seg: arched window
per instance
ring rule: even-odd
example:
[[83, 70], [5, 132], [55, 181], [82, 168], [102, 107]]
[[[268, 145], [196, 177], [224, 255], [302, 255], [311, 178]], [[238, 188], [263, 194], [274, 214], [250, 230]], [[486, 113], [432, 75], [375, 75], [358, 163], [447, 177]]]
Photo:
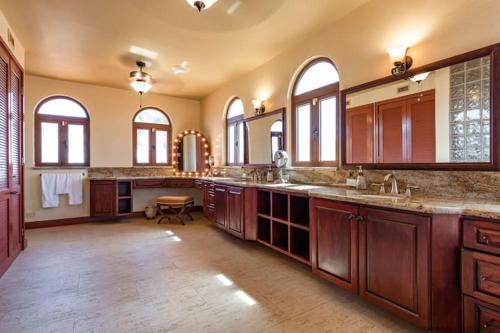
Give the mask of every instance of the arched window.
[[89, 119], [88, 112], [81, 103], [72, 98], [64, 96], [52, 96], [41, 101], [38, 105], [35, 111], [35, 166], [89, 166], [89, 158], [90, 152], [89, 141]]
[[134, 146], [133, 153], [134, 165], [172, 165], [171, 152], [172, 134], [171, 123], [168, 117], [164, 112], [157, 108], [151, 107], [146, 107], [139, 110], [136, 114], [133, 120], [133, 134]]
[[227, 136], [226, 139], [226, 160], [228, 165], [243, 165], [245, 162], [245, 133], [246, 129], [244, 121], [244, 106], [240, 98], [234, 98], [230, 103], [228, 107], [226, 119]]
[[319, 58], [311, 62], [303, 69], [294, 85], [292, 101], [292, 150], [292, 161], [294, 165], [303, 166], [337, 166], [337, 124], [339, 85], [339, 75], [334, 65], [329, 59]]

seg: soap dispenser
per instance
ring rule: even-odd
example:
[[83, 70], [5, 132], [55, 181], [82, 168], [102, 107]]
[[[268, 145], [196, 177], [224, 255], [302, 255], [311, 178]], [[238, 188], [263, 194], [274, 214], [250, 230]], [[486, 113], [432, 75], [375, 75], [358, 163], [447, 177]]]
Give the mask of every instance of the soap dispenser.
[[357, 189], [361, 189], [363, 190], [367, 188], [366, 181], [362, 168], [362, 166], [357, 166], [358, 169], [356, 183], [356, 187]]
[[271, 183], [272, 182], [274, 181], [273, 172], [271, 167], [269, 167], [266, 177], [267, 178], [267, 182]]

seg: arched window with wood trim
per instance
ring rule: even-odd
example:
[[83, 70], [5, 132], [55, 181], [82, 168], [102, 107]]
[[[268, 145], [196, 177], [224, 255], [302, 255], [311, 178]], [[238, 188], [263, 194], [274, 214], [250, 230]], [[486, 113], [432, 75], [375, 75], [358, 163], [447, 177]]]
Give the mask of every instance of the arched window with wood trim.
[[241, 99], [235, 97], [229, 104], [226, 116], [226, 126], [227, 130], [226, 141], [226, 157], [227, 165], [241, 165], [245, 164], [245, 133], [246, 129], [244, 121], [244, 107]]
[[85, 107], [77, 100], [67, 96], [51, 96], [41, 101], [38, 105], [35, 111], [35, 166], [89, 166], [90, 152], [89, 141], [90, 143], [89, 115]]
[[169, 118], [163, 111], [158, 108], [152, 107], [144, 107], [137, 112], [133, 119], [133, 157], [134, 165], [139, 166], [164, 166], [172, 164], [171, 152], [172, 134], [171, 122]]
[[292, 164], [299, 166], [336, 166], [338, 159], [338, 127], [339, 75], [332, 61], [326, 58], [319, 58], [310, 62], [300, 73], [294, 84], [292, 99]]

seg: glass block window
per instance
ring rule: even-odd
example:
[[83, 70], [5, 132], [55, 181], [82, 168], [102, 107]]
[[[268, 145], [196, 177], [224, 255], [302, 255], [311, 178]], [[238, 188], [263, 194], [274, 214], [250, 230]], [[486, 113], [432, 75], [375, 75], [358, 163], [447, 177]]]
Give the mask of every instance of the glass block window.
[[490, 162], [490, 156], [490, 56], [451, 66], [450, 69], [450, 162]]

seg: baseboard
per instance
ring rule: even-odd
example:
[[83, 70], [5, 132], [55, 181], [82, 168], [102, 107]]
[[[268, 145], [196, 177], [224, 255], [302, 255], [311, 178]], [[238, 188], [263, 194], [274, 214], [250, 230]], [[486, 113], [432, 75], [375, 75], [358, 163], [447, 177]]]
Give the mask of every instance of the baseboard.
[[[41, 221], [25, 222], [25, 229], [33, 229], [54, 227], [59, 226], [63, 226], [95, 222], [107, 221], [111, 220], [120, 219], [133, 218], [144, 217], [145, 215], [144, 211], [138, 211], [130, 214], [114, 217], [94, 217], [88, 216], [84, 217], [68, 218], [51, 220]], [[192, 209], [193, 212], [198, 212], [203, 211], [203, 206], [194, 206]]]
[[84, 217], [68, 218], [60, 219], [41, 221], [25, 222], [25, 229], [29, 229], [46, 228], [51, 227], [71, 225], [78, 224], [103, 221], [113, 219], [113, 217], [95, 217], [88, 216]]

